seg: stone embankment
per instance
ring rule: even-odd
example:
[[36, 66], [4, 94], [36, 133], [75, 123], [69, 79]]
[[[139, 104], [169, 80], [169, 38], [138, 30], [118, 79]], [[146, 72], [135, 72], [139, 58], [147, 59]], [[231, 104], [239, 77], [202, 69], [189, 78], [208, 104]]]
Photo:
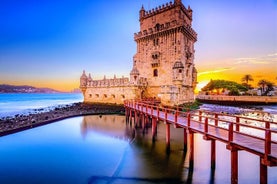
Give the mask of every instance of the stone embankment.
[[13, 117], [5, 117], [0, 119], [0, 136], [1, 136], [17, 132], [35, 127], [43, 125], [50, 123], [67, 118], [72, 117], [86, 115], [91, 115], [114, 114], [124, 114], [125, 111], [123, 105], [103, 104], [94, 104], [78, 103], [74, 103], [74, 104], [61, 107], [57, 107], [51, 110], [45, 112], [41, 112], [33, 113], [27, 115], [23, 115], [18, 114]]
[[206, 103], [211, 103], [223, 105], [268, 105], [277, 104], [277, 96], [233, 96], [215, 95], [200, 95], [196, 96], [196, 98], [198, 101]]

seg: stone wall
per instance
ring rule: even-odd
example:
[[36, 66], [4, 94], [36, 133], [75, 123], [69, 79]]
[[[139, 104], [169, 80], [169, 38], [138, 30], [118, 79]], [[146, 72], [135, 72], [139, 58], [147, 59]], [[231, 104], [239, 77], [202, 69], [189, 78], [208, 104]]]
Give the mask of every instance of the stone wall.
[[84, 93], [84, 101], [87, 102], [107, 103], [123, 104], [124, 100], [129, 99], [135, 99], [140, 98], [140, 91], [137, 87], [133, 86], [113, 86], [109, 87], [88, 87]]
[[196, 98], [200, 100], [218, 101], [223, 101], [221, 102], [227, 101], [232, 102], [244, 102], [258, 103], [256, 104], [262, 103], [266, 104], [268, 103], [277, 104], [277, 96], [233, 96], [215, 95], [198, 95]]

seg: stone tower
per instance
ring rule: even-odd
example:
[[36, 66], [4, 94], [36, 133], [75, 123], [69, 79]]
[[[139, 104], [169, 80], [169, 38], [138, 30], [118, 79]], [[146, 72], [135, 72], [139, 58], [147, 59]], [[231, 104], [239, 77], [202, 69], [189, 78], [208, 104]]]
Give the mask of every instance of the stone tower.
[[188, 9], [182, 4], [181, 0], [175, 0], [174, 3], [171, 2], [151, 10], [147, 11], [142, 7], [139, 13], [140, 31], [134, 35], [137, 46], [137, 51], [133, 58], [134, 65], [138, 71], [140, 77], [143, 77], [147, 79], [148, 85], [146, 89], [143, 93], [144, 97], [153, 97], [160, 98], [163, 104], [174, 105], [190, 102], [194, 100], [194, 90], [197, 82], [196, 79], [197, 72], [194, 65], [194, 44], [197, 40], [197, 34], [192, 28], [192, 11], [188, 5]]
[[171, 106], [194, 101], [194, 89], [196, 85], [197, 72], [194, 66], [194, 44], [197, 39], [197, 33], [191, 28], [192, 18], [192, 11], [189, 6], [187, 9], [183, 4], [181, 0], [175, 0], [174, 3], [171, 2], [148, 11], [145, 10], [143, 6], [139, 12], [140, 32], [133, 34], [137, 45], [137, 51], [133, 58], [133, 67], [130, 72], [130, 79], [126, 77], [118, 78], [115, 76], [111, 80], [105, 77], [101, 80], [94, 80], [89, 73], [88, 77], [84, 71], [80, 78], [80, 87], [84, 96], [84, 102], [112, 103], [123, 104], [125, 100], [131, 99], [152, 98], [160, 99], [163, 105]]

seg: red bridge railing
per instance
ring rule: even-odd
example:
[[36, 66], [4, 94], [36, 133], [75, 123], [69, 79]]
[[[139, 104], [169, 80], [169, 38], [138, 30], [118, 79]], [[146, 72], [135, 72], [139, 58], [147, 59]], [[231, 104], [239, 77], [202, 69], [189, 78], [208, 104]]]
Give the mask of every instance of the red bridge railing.
[[[148, 100], [142, 101], [130, 100], [124, 102], [125, 108], [130, 108], [136, 111], [139, 111], [163, 121], [174, 124], [176, 126], [186, 128], [214, 139], [219, 140], [228, 144], [235, 144], [239, 148], [253, 153], [263, 157], [266, 165], [272, 166], [277, 164], [277, 122], [267, 120], [231, 115], [200, 110], [196, 110], [189, 112], [182, 112], [177, 109], [159, 106], [158, 103]], [[221, 134], [217, 134], [216, 132], [222, 130]]]

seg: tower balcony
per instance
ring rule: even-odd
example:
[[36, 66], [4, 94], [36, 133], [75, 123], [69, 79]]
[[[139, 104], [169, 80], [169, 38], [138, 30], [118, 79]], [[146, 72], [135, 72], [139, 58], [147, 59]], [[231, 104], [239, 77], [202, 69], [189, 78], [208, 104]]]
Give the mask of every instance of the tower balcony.
[[151, 66], [154, 68], [155, 67], [159, 67], [160, 66], [160, 62], [158, 60], [154, 60], [151, 62]]

